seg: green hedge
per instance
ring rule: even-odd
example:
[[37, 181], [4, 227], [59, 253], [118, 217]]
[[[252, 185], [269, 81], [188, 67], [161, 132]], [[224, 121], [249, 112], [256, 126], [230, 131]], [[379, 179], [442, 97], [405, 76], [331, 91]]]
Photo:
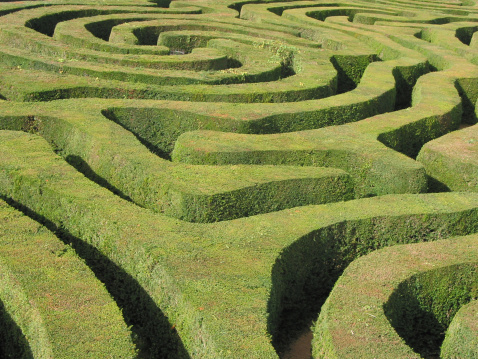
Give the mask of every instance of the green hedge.
[[[420, 78], [413, 93], [412, 107], [388, 114], [379, 115], [357, 123], [311, 131], [277, 135], [257, 136], [208, 132], [204, 131], [186, 133], [180, 136], [176, 142], [172, 157], [174, 161], [202, 164], [286, 164], [328, 166], [340, 168], [351, 174], [356, 183], [355, 196], [365, 196], [373, 194], [396, 193], [412, 190], [408, 178], [416, 179], [413, 191], [426, 191], [425, 175], [420, 165], [384, 148], [376, 140], [395, 150], [414, 158], [426, 142], [457, 129], [461, 121], [462, 113], [461, 99], [455, 85], [455, 80], [451, 74], [447, 76], [432, 73]], [[398, 174], [406, 169], [410, 171], [417, 171], [414, 176]], [[459, 175], [457, 171], [447, 171], [451, 177]], [[400, 162], [400, 168], [390, 169]], [[408, 184], [399, 182], [406, 177]]]
[[477, 296], [477, 251], [477, 235], [455, 238], [429, 243], [406, 245], [384, 249], [363, 257], [352, 263], [337, 282], [322, 309], [314, 331], [313, 350], [315, 358], [417, 358], [439, 355], [441, 343], [444, 337], [444, 332], [461, 306], [464, 305]]
[[[471, 63], [466, 58], [458, 56], [457, 54], [441, 46], [427, 42], [415, 37], [404, 37], [392, 36], [393, 39], [400, 44], [414, 50], [418, 51], [427, 56], [429, 62], [432, 67], [447, 74], [447, 76], [455, 78], [455, 84], [463, 100], [463, 109], [464, 113], [463, 122], [473, 124], [477, 122], [476, 116], [474, 112], [474, 106], [478, 98], [477, 83], [477, 75], [476, 66]], [[460, 42], [455, 37], [445, 36], [445, 41], [451, 43]]]
[[[52, 85], [44, 83], [38, 94], [22, 95], [23, 100], [49, 100], [74, 96], [82, 97], [97, 96], [129, 97], [205, 101], [258, 102], [271, 102], [298, 101], [328, 96], [334, 93], [335, 84], [332, 75], [323, 76], [324, 62], [316, 71], [312, 65], [316, 62], [312, 51], [312, 57], [297, 54], [304, 51], [294, 47], [298, 40], [286, 38], [284, 44], [271, 45], [277, 53], [264, 52], [261, 46], [240, 47], [233, 51], [235, 45], [219, 46], [235, 61], [245, 61], [238, 73], [230, 72], [202, 75], [172, 73], [159, 76], [140, 69], [133, 71], [127, 68], [120, 72], [105, 63], [101, 70], [84, 60], [113, 62], [125, 65], [152, 66], [150, 57], [145, 58], [145, 62], [126, 57], [110, 59], [103, 53], [67, 48], [35, 34], [24, 33], [27, 29], [6, 26], [2, 34], [6, 43], [20, 49], [5, 51], [3, 62], [12, 66], [28, 66], [61, 73], [104, 79], [124, 81], [143, 82], [151, 84], [223, 83], [267, 81], [273, 80], [289, 66], [297, 75], [280, 82], [282, 89], [276, 89], [277, 84], [250, 84], [233, 88], [226, 87], [212, 88], [202, 86], [152, 89], [132, 89], [127, 93], [121, 89], [114, 95], [115, 89], [123, 87], [116, 84], [93, 84], [78, 86], [78, 81], [72, 78], [72, 84], [60, 90], [46, 90]], [[97, 15], [105, 12], [123, 12], [130, 8], [112, 7], [106, 11], [97, 9], [80, 10], [72, 6], [72, 10], [38, 10], [37, 18], [12, 17], [19, 27], [22, 20], [42, 24], [43, 18], [60, 20], [74, 16], [87, 16], [89, 11]], [[334, 62], [339, 70], [339, 76], [351, 83], [342, 86], [341, 91], [347, 90], [353, 83], [357, 83], [364, 68], [359, 56], [348, 54], [344, 63], [342, 55], [334, 56]], [[389, 99], [382, 94], [375, 98], [372, 106], [365, 100], [366, 108], [351, 103], [350, 112], [341, 107], [335, 111], [335, 115], [343, 113], [347, 115], [346, 122], [357, 116], [361, 118], [388, 110], [390, 106]], [[73, 21], [60, 22], [57, 27], [58, 36], [65, 34], [80, 32], [89, 41], [96, 43], [94, 37], [83, 28], [89, 24], [87, 18]], [[263, 70], [269, 66], [263, 60], [270, 57], [269, 63], [275, 63], [274, 56], [282, 66], [273, 71], [258, 73], [252, 65], [260, 59], [259, 65]], [[152, 61], [168, 67], [182, 68], [181, 61], [172, 57]], [[102, 16], [108, 21], [121, 22], [134, 19], [129, 15], [115, 14]], [[221, 29], [242, 33], [246, 31], [244, 27], [218, 24]], [[33, 58], [27, 54], [32, 51], [61, 59], [59, 63], [53, 59]], [[301, 110], [293, 119], [301, 117], [306, 122], [317, 116], [317, 112], [306, 114]], [[182, 62], [199, 69], [203, 66], [216, 66], [207, 61], [202, 65], [195, 60]], [[322, 123], [334, 115], [323, 109], [320, 121]], [[291, 52], [295, 53], [291, 64], [286, 64], [284, 57]], [[315, 123], [302, 125], [303, 129], [319, 126]], [[225, 45], [226, 40], [210, 40], [211, 46], [220, 41]], [[204, 26], [204, 21], [196, 19], [197, 26]], [[367, 63], [374, 55], [368, 53], [365, 57]], [[268, 131], [275, 130], [268, 124], [258, 124], [264, 127], [270, 127]], [[359, 64], [359, 66], [349, 64], [350, 59]], [[283, 125], [282, 131], [293, 130]], [[194, 22], [183, 26], [195, 27]], [[22, 52], [20, 48], [26, 48], [29, 52]], [[130, 11], [142, 12], [141, 8], [136, 9]], [[41, 25], [32, 26], [41, 30]], [[277, 120], [285, 121], [281, 115]], [[249, 34], [253, 34], [253, 30], [247, 30]], [[311, 72], [318, 75], [310, 77]], [[321, 82], [317, 87], [316, 79]], [[344, 101], [351, 101], [345, 96]], [[363, 92], [370, 91], [364, 87]], [[48, 24], [52, 21], [44, 21]]]
[[448, 359], [460, 357], [473, 359], [478, 358], [478, 303], [475, 296], [475, 300], [461, 307], [453, 318], [449, 326], [444, 340], [442, 345], [440, 354], [441, 358]]
[[[32, 88], [17, 82], [23, 77], [26, 83], [29, 73], [16, 72], [13, 78], [5, 79], [4, 86], [9, 88], [9, 99], [24, 101], [50, 101], [56, 99], [75, 97], [134, 98], [210, 102], [218, 101], [251, 103], [299, 101], [330, 96], [335, 93], [336, 83], [335, 71], [326, 58], [317, 58], [312, 55], [300, 61], [300, 73], [278, 81], [287, 67], [275, 53], [259, 49], [260, 58], [256, 58], [255, 62], [246, 60], [243, 67], [237, 68], [228, 66], [230, 60], [222, 53], [227, 48], [235, 49], [236, 53], [245, 52], [249, 53], [258, 51], [245, 45], [236, 46], [231, 42], [224, 40], [211, 40], [209, 49], [196, 49], [189, 55], [170, 56], [167, 60], [151, 62], [144, 66], [135, 59], [121, 59], [95, 55], [99, 62], [108, 62], [100, 68], [85, 61], [80, 54], [74, 58], [61, 56], [55, 59], [42, 59], [34, 56], [25, 51], [13, 49], [3, 50], [0, 55], [5, 67], [27, 68], [53, 72], [35, 74], [38, 80]], [[167, 69], [162, 73], [155, 73], [153, 68], [158, 66]], [[121, 71], [114, 67], [115, 63], [127, 66]], [[306, 76], [307, 71], [313, 71], [317, 76]], [[131, 66], [145, 67], [136, 71]], [[134, 82], [126, 86], [122, 81]], [[214, 72], [207, 72], [202, 70], [222, 70]], [[220, 48], [219, 52], [212, 46]], [[269, 57], [270, 63], [265, 63]]]
[[433, 178], [436, 183], [435, 187], [439, 189], [444, 187], [454, 191], [478, 191], [478, 186], [477, 165], [476, 157], [478, 141], [477, 125], [456, 131], [427, 143], [421, 150], [417, 158], [424, 166], [429, 176]]
[[[156, 57], [148, 55], [141, 57], [130, 55], [107, 56], [104, 51], [114, 51], [104, 44], [87, 31], [102, 33], [115, 25], [130, 21], [147, 20], [148, 16], [138, 17], [119, 14], [102, 16], [103, 21], [88, 22], [88, 18], [78, 20], [58, 22], [76, 16], [100, 15], [104, 13], [132, 11], [140, 12], [145, 10], [131, 8], [113, 7], [107, 10], [92, 8], [88, 10], [72, 7], [71, 10], [43, 10], [44, 14], [38, 10], [38, 18], [11, 17], [2, 33], [2, 38], [11, 48], [3, 53], [3, 63], [12, 66], [27, 66], [63, 74], [69, 74], [82, 77], [87, 76], [100, 79], [148, 83], [152, 85], [210, 84], [220, 84], [262, 82], [274, 81], [279, 79], [288, 66], [293, 66], [295, 72], [305, 71], [314, 64], [314, 57], [301, 61], [300, 65], [285, 63], [282, 54], [272, 54], [260, 47], [233, 43], [229, 40], [211, 39], [208, 46], [219, 48], [228, 55], [228, 59], [218, 55], [211, 49], [198, 49], [188, 56], [176, 56]], [[319, 75], [322, 70], [319, 68], [315, 71], [318, 75], [313, 79], [299, 75], [295, 84], [290, 81], [283, 81], [282, 86], [263, 84], [251, 84], [236, 88], [222, 87], [218, 88], [200, 87], [171, 88], [167, 87], [149, 90], [149, 94], [134, 94], [141, 98], [148, 98], [205, 101], [273, 102], [294, 101], [327, 96], [333, 94], [334, 86], [334, 75]], [[34, 100], [48, 100], [70, 96], [101, 96], [99, 90], [80, 88], [72, 78], [72, 85], [77, 91], [63, 90], [62, 95], [42, 91], [42, 96], [34, 96]], [[23, 20], [32, 27], [49, 35], [56, 24], [55, 39], [67, 41], [75, 47], [70, 48], [23, 28]], [[95, 45], [92, 50], [77, 50], [76, 46], [91, 47], [78, 41], [88, 41]], [[225, 70], [230, 63], [242, 63], [240, 71]], [[163, 74], [147, 71], [147, 68], [171, 69]], [[197, 26], [204, 26], [210, 22], [197, 20]], [[115, 69], [113, 64], [125, 66], [121, 72]], [[122, 52], [135, 53], [134, 49], [123, 49]], [[203, 71], [201, 73], [190, 73], [179, 70]], [[287, 47], [281, 50], [287, 57], [289, 51]], [[41, 57], [32, 57], [31, 52], [38, 52]], [[226, 71], [205, 72], [204, 70], [222, 70]], [[95, 63], [103, 63], [101, 70]], [[189, 22], [186, 26], [194, 27], [194, 23]], [[238, 33], [243, 29], [237, 25]], [[317, 86], [316, 79], [321, 80]], [[108, 94], [103, 90], [103, 96]], [[168, 23], [167, 16], [164, 22]], [[298, 86], [297, 81], [303, 85]], [[236, 30], [232, 25], [232, 31]]]
[[[44, 223], [82, 256], [122, 309], [121, 329], [129, 325], [140, 357], [217, 358], [277, 358], [295, 332], [316, 315], [346, 266], [360, 256], [394, 244], [429, 241], [478, 232], [478, 199], [475, 193], [416, 195], [443, 183], [474, 182], [473, 166], [465, 168], [466, 152], [473, 161], [473, 129], [443, 137], [443, 146], [457, 146], [463, 153], [448, 160], [412, 160], [423, 146], [419, 159], [440, 137], [457, 128], [461, 120], [473, 124], [478, 91], [474, 49], [475, 13], [473, 0], [450, 4], [405, 2], [384, 4], [359, 2], [328, 4], [311, 1], [233, 1], [105, 0], [100, 6], [93, 0], [30, 1], [17, 4], [0, 0], [0, 100], [0, 125], [0, 196], [40, 223]], [[426, 267], [432, 260], [422, 263], [431, 248], [404, 256], [427, 270], [409, 273], [390, 286], [373, 285], [364, 301], [384, 290], [396, 289], [387, 308], [410, 309], [412, 321], [430, 306], [424, 298], [437, 298], [431, 307], [443, 330], [458, 310], [450, 326], [449, 341], [460, 343], [461, 356], [474, 356], [471, 332], [453, 333], [471, 307], [458, 307], [476, 295], [476, 237], [469, 237], [469, 247], [454, 248], [458, 256], [473, 256], [469, 263], [450, 263], [449, 247], [437, 254], [434, 268]], [[353, 319], [337, 336], [327, 334], [335, 323], [324, 309], [322, 318], [326, 324], [323, 341], [328, 357], [347, 357], [335, 351], [334, 339], [367, 351], [378, 350], [376, 343], [391, 342], [391, 346], [379, 353], [394, 358], [403, 350], [413, 356], [384, 319], [386, 337], [346, 342], [371, 329], [379, 316], [368, 307], [344, 306], [346, 300], [359, 298], [363, 282], [355, 279], [344, 287], [355, 291], [335, 308]], [[8, 302], [0, 298], [0, 313], [18, 347], [27, 348], [18, 321], [8, 313]], [[389, 310], [397, 328], [403, 326], [408, 341], [436, 325], [427, 315], [428, 328], [410, 326]], [[389, 251], [391, 260], [380, 260], [372, 279], [407, 261], [393, 262], [404, 246]], [[11, 263], [0, 263], [11, 287], [27, 293], [37, 289], [16, 286]], [[135, 355], [129, 334], [113, 349]], [[456, 176], [445, 180], [431, 172], [432, 161]], [[31, 250], [12, 257], [20, 261], [44, 250], [29, 243]], [[56, 259], [76, 258], [71, 249], [43, 256]], [[2, 130], [28, 131], [45, 137], [50, 145], [37, 136]], [[442, 288], [453, 294], [445, 305]], [[460, 273], [462, 287], [451, 282]], [[37, 330], [28, 339], [45, 337]], [[333, 289], [331, 302], [342, 286]], [[24, 309], [36, 303], [22, 301]]]
[[[340, 168], [349, 173], [354, 180], [356, 197], [361, 197], [389, 193], [420, 192], [426, 191], [426, 182], [424, 170], [420, 166], [406, 158], [383, 148], [367, 137], [361, 138], [352, 131], [348, 134], [348, 129], [338, 128], [336, 129], [325, 129], [320, 132], [301, 132], [285, 135], [275, 135], [256, 137], [243, 135], [219, 134], [212, 132], [192, 132], [181, 136], [176, 143], [172, 156], [173, 160], [187, 162], [209, 164], [262, 164], [320, 166]], [[202, 150], [189, 151], [185, 144], [193, 148]], [[349, 136], [354, 138], [352, 144], [347, 143]], [[321, 142], [327, 145], [316, 145]]]
[[389, 147], [406, 155], [415, 158], [417, 156], [423, 145], [430, 141], [440, 137], [451, 131], [457, 130], [462, 120], [463, 109], [462, 101], [455, 86], [455, 79], [436, 73], [430, 73], [420, 78], [414, 88], [412, 99], [412, 108], [404, 111], [394, 113], [391, 117], [399, 118], [403, 123], [399, 126], [389, 126], [393, 128], [382, 132], [378, 135], [377, 139]]
[[126, 325], [119, 309], [103, 286], [70, 246], [65, 245], [51, 233], [36, 222], [9, 207], [5, 202], [0, 201], [0, 220], [2, 224], [0, 228], [0, 264], [2, 275], [0, 283], [0, 298], [2, 305], [2, 317], [14, 321], [18, 327], [17, 338], [10, 332], [11, 328], [4, 319], [1, 324], [2, 337], [7, 338], [2, 340], [2, 352], [6, 357], [25, 358], [111, 358], [136, 358], [136, 350], [133, 344], [130, 330]]
[[[2, 130], [0, 174], [0, 194], [28, 208], [33, 215], [42, 216], [96, 250], [129, 275], [148, 293], [151, 299], [169, 318], [170, 326], [176, 328], [190, 356], [217, 358], [277, 358], [269, 339], [277, 337], [286, 312], [294, 308], [307, 311], [313, 303], [319, 303], [322, 295], [327, 293], [330, 287], [322, 286], [323, 293], [312, 291], [319, 273], [331, 285], [346, 264], [359, 255], [397, 243], [439, 239], [454, 235], [478, 232], [478, 200], [474, 194], [452, 194], [387, 196], [319, 206], [309, 206], [207, 225], [192, 224], [153, 214], [120, 199], [89, 181], [62, 161], [40, 137]], [[169, 338], [164, 332], [158, 336], [160, 342]], [[134, 296], [127, 301], [137, 304]]]
[[[423, 273], [415, 274], [398, 285], [384, 306], [385, 314], [396, 331], [414, 351], [424, 357], [439, 355], [441, 344], [444, 338], [444, 333], [460, 307], [464, 305], [478, 295], [477, 286], [477, 276], [478, 262], [446, 266], [448, 267], [430, 270]], [[464, 250], [470, 251], [467, 245]], [[448, 250], [443, 253], [448, 254]]]
[[[139, 205], [170, 216], [194, 222], [210, 222], [247, 216], [302, 205], [340, 201], [353, 198], [353, 186], [348, 175], [341, 170], [308, 167], [298, 168], [287, 166], [231, 166], [227, 168], [221, 167], [173, 164], [150, 153], [129, 133], [117, 125], [105, 119], [99, 111], [75, 112], [72, 107], [66, 114], [56, 103], [53, 107], [47, 106], [45, 114], [21, 119], [22, 125], [18, 126], [26, 129], [36, 127], [36, 131], [43, 135], [70, 163], [90, 177], [102, 183], [106, 181], [108, 186], [130, 198]], [[5, 117], [5, 127], [11, 126], [11, 118]], [[108, 134], [103, 133], [105, 126], [110, 129]], [[106, 135], [109, 139], [108, 143], [103, 142]], [[83, 106], [81, 101], [77, 106]]]
[[244, 135], [206, 131], [196, 131], [187, 133], [180, 136], [177, 141], [172, 156], [173, 161], [179, 161], [189, 163], [226, 165], [243, 164], [317, 166], [340, 168], [350, 174], [354, 182], [355, 194], [357, 198], [390, 193], [418, 193], [427, 191], [427, 182], [424, 169], [421, 165], [385, 147], [374, 140], [372, 136], [364, 135], [363, 137], [351, 126], [344, 127], [328, 128], [317, 131], [304, 131], [288, 134], [260, 136], [254, 135]]

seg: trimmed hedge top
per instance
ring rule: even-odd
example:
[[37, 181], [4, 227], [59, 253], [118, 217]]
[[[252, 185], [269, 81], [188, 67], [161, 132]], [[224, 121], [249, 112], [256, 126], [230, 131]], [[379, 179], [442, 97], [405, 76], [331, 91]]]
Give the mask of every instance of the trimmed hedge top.
[[[476, 243], [477, 235], [427, 243], [397, 246], [378, 251], [357, 260], [350, 265], [336, 284], [323, 307], [315, 328], [314, 349], [314, 357], [341, 358], [417, 358], [440, 354], [440, 346], [447, 328], [461, 306], [478, 297], [477, 286], [478, 255]], [[454, 347], [460, 347], [463, 353], [470, 352], [474, 357], [478, 353], [471, 333], [471, 338], [460, 336], [455, 337]], [[477, 318], [471, 319], [468, 325], [475, 326]], [[453, 326], [461, 326], [456, 321]], [[443, 350], [448, 351], [446, 343]]]
[[[399, 265], [411, 262], [420, 268], [384, 287], [376, 282], [369, 288], [374, 294], [389, 289], [383, 308], [387, 338], [355, 342], [346, 329], [331, 330], [338, 316], [351, 313], [355, 326], [361, 325], [347, 301], [334, 295], [355, 267], [342, 273], [353, 260], [368, 262], [380, 248], [478, 233], [476, 152], [474, 146], [478, 96], [477, 47], [478, 14], [475, 0], [438, 1], [327, 2], [320, 0], [263, 1], [213, 0], [108, 0], [102, 1], [0, 1], [0, 198], [25, 214], [21, 215], [2, 202], [1, 207], [19, 217], [10, 224], [8, 215], [0, 218], [0, 231], [13, 227], [23, 241], [21, 252], [0, 253], [6, 296], [11, 287], [24, 298], [21, 311], [2, 296], [3, 333], [11, 332], [13, 356], [27, 356], [39, 350], [52, 356], [69, 332], [96, 335], [66, 356], [88, 357], [88, 344], [105, 341], [91, 349], [97, 358], [116, 350], [114, 357], [165, 358], [283, 358], [292, 340], [320, 315], [315, 343], [316, 357], [344, 357], [341, 349], [370, 353], [383, 342], [391, 356], [437, 355], [445, 326], [450, 328], [440, 356], [472, 356], [476, 334], [475, 325], [462, 319], [473, 312], [473, 269], [478, 259], [449, 264], [450, 255], [461, 250], [436, 243], [445, 252], [432, 269], [420, 264], [401, 247], [388, 249]], [[85, 314], [85, 326], [68, 315], [59, 319], [47, 294], [60, 297], [58, 303], [82, 314], [82, 301], [95, 305], [98, 296], [111, 311], [112, 340], [102, 331], [108, 328], [95, 306]], [[84, 268], [93, 300], [85, 301], [80, 292], [73, 303], [67, 293], [82, 277]], [[62, 283], [60, 264], [72, 271], [71, 288]], [[466, 254], [476, 257], [477, 238], [469, 235]], [[433, 292], [431, 282], [453, 294], [446, 303], [441, 289]], [[53, 254], [39, 244], [39, 236], [56, 248]], [[23, 223], [40, 228], [39, 233], [22, 231]], [[352, 276], [350, 287], [359, 291], [361, 282]], [[25, 322], [42, 329], [30, 335]], [[423, 318], [421, 326], [408, 325], [418, 316]], [[59, 239], [49, 234], [39, 224], [45, 224]], [[464, 287], [451, 280], [460, 275]], [[45, 284], [46, 294], [35, 292]]]
[[[133, 344], [130, 331], [125, 322], [119, 309], [101, 283], [70, 246], [65, 245], [45, 228], [7, 205], [4, 201], [0, 201], [0, 264], [2, 276], [0, 283], [0, 300], [2, 304], [2, 352], [9, 357], [60, 358], [136, 358], [136, 350]], [[14, 325], [18, 327], [18, 333], [10, 328]]]

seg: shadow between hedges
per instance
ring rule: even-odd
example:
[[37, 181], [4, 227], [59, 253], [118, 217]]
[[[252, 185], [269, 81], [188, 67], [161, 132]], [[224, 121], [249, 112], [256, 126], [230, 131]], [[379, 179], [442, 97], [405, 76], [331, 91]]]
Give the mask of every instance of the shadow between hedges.
[[123, 192], [111, 184], [103, 177], [99, 175], [90, 167], [88, 163], [79, 156], [75, 155], [67, 155], [65, 158], [66, 162], [76, 169], [79, 172], [92, 181], [105, 188], [114, 194], [123, 199], [130, 202], [133, 202], [131, 198], [123, 193]]
[[2, 301], [0, 299], [0, 359], [33, 359], [34, 357], [28, 342], [21, 329], [7, 311]]
[[[106, 6], [102, 9], [94, 8], [94, 4], [90, 9], [82, 10], [61, 10], [52, 14], [47, 14], [37, 18], [32, 18], [25, 23], [25, 26], [34, 30], [47, 36], [52, 37], [54, 33], [56, 25], [60, 22], [72, 20], [80, 18], [123, 13], [128, 13], [128, 10], [114, 10], [110, 9]], [[93, 35], [106, 41], [108, 41], [112, 26], [119, 25], [111, 22], [111, 26], [102, 27], [98, 30], [92, 25], [89, 26], [93, 29]], [[160, 8], [168, 8], [172, 0], [147, 0], [151, 3]]]
[[[148, 294], [133, 277], [95, 248], [76, 237], [64, 229], [57, 226], [49, 220], [10, 198], [0, 195], [0, 198], [16, 209], [43, 225], [66, 244], [71, 246], [104, 285], [121, 310], [126, 324], [131, 327], [133, 341], [137, 347], [139, 359], [153, 358], [170, 359], [191, 359], [174, 327]], [[23, 358], [22, 356], [6, 357], [7, 358]]]
[[478, 211], [470, 210], [454, 213], [405, 215], [373, 218], [340, 222], [315, 231], [299, 239], [284, 249], [273, 265], [271, 276], [272, 284], [267, 308], [268, 316], [268, 330], [272, 337], [272, 344], [280, 356], [317, 318], [321, 308], [337, 280], [348, 265], [355, 259], [378, 249], [393, 245], [437, 240], [457, 235], [464, 235], [477, 232]]
[[477, 291], [476, 286], [477, 281], [475, 274], [478, 267], [477, 263], [453, 265], [416, 274], [400, 283], [383, 306], [384, 312], [390, 323], [406, 344], [423, 358], [428, 359], [439, 358], [442, 344], [448, 327], [459, 309], [472, 300]]

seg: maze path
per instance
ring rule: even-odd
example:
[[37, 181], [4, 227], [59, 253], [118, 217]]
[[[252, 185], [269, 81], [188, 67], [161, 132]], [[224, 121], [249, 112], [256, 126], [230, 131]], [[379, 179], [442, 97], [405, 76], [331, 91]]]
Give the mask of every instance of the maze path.
[[[139, 357], [270, 358], [279, 357], [293, 336], [317, 316], [323, 303], [334, 300], [345, 268], [357, 258], [384, 247], [477, 233], [477, 212], [473, 140], [476, 122], [475, 105], [478, 99], [475, 57], [477, 19], [475, 1], [388, 1], [376, 2], [272, 1], [236, 3], [232, 1], [133, 1], [79, 2], [63, 1], [0, 2], [0, 194], [7, 202], [54, 231], [83, 257], [116, 301], [132, 331]], [[450, 326], [450, 336], [474, 353], [475, 320], [467, 321], [468, 332], [453, 331], [463, 321], [462, 312], [474, 311], [472, 303], [460, 310]], [[320, 332], [315, 332], [314, 357], [325, 357]], [[467, 256], [476, 259], [476, 236], [469, 236]], [[435, 243], [440, 258], [446, 258], [451, 248]], [[418, 349], [393, 344], [391, 350], [411, 352]], [[364, 343], [358, 350], [371, 354], [376, 347]], [[358, 260], [367, 266], [377, 252]], [[456, 349], [445, 342], [442, 353], [451, 352]], [[398, 259], [399, 246], [388, 249]], [[446, 190], [467, 192], [425, 194]], [[345, 334], [338, 339], [352, 342]]]

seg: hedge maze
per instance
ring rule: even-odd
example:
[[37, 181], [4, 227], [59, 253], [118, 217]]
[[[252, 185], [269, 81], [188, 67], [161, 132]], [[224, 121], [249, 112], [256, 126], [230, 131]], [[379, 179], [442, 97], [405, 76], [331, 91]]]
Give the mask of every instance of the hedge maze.
[[0, 0], [0, 356], [7, 358], [285, 358], [292, 342], [310, 327], [313, 332], [312, 358], [478, 358], [478, 109], [478, 2], [474, 0], [289, 1], [179, 0], [46, 0], [18, 1]]

